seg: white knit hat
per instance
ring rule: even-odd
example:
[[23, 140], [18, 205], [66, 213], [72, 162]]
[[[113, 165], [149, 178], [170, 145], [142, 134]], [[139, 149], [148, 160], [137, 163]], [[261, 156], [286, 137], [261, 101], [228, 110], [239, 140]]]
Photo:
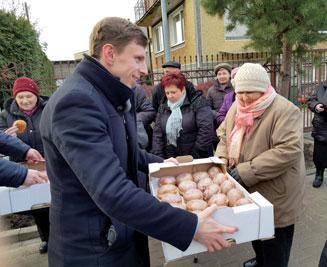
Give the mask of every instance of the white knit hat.
[[243, 92], [266, 92], [270, 84], [270, 80], [268, 74], [264, 68], [259, 64], [249, 63], [245, 63], [238, 69], [233, 82], [235, 86], [234, 87], [236, 93]]

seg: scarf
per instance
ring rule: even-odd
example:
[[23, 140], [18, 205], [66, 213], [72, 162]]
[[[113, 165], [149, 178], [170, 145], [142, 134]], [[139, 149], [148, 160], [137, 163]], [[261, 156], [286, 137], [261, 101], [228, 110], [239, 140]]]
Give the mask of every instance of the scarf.
[[271, 105], [277, 94], [273, 87], [270, 85], [268, 88], [267, 92], [258, 99], [251, 104], [244, 107], [240, 102], [236, 96], [237, 111], [235, 117], [235, 122], [234, 127], [231, 133], [228, 138], [227, 147], [228, 145], [229, 168], [235, 166], [239, 163], [240, 153], [245, 134], [247, 138], [249, 138], [249, 134], [252, 127], [254, 123], [254, 120], [263, 114], [267, 108]]
[[38, 108], [37, 105], [31, 110], [25, 110], [21, 109], [21, 111], [25, 113], [27, 116], [31, 117], [33, 114], [37, 109]]
[[180, 135], [180, 131], [182, 130], [182, 115], [180, 107], [181, 107], [184, 102], [186, 95], [186, 90], [184, 90], [182, 95], [181, 97], [176, 103], [172, 103], [168, 100], [167, 99], [167, 104], [171, 111], [171, 113], [167, 121], [166, 126], [166, 130], [167, 140], [168, 144], [170, 144], [176, 147], [177, 147], [177, 139]]

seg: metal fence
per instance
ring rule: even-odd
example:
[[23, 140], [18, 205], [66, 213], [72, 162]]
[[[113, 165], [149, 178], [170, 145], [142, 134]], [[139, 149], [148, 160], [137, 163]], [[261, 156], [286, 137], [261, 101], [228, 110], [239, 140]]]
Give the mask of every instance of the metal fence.
[[[208, 55], [199, 57], [194, 56], [171, 58], [181, 63], [183, 72], [189, 80], [193, 82], [197, 88], [201, 90], [206, 94], [207, 89], [212, 85], [215, 78], [215, 75], [213, 70], [215, 65], [222, 62], [227, 62], [234, 67], [240, 66], [245, 62], [254, 62], [262, 64], [270, 75], [273, 86], [278, 90], [278, 81], [280, 69], [281, 57], [274, 57], [273, 64], [269, 53], [255, 53], [227, 54], [222, 53], [215, 55]], [[310, 130], [312, 117], [313, 114], [308, 109], [305, 103], [299, 103], [298, 98], [302, 96], [306, 98], [314, 93], [317, 86], [322, 82], [327, 82], [327, 50], [315, 50], [305, 54], [300, 57], [295, 55], [292, 59], [291, 82], [290, 95], [289, 99], [295, 104], [300, 107], [303, 113], [303, 126], [306, 131]], [[21, 64], [14, 64], [8, 68], [0, 69], [0, 104], [2, 105], [5, 99], [11, 96], [13, 82], [21, 71], [22, 68], [31, 68], [34, 66], [25, 66]], [[55, 77], [55, 87], [47, 88], [41, 88], [41, 92], [47, 95], [51, 95], [67, 76], [73, 72], [79, 61], [59, 61], [53, 62]], [[153, 85], [159, 82], [163, 74], [163, 70], [160, 66], [164, 63], [162, 57], [154, 62], [153, 70], [148, 74], [146, 82], [151, 85], [146, 87], [147, 91], [150, 96]], [[41, 83], [54, 78], [52, 77], [38, 77], [37, 82]]]

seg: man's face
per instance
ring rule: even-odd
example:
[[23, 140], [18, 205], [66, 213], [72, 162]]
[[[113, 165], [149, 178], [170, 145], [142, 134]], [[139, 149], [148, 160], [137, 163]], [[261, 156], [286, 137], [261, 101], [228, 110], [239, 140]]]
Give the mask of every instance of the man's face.
[[217, 79], [220, 84], [226, 84], [228, 83], [230, 79], [230, 75], [229, 71], [223, 68], [221, 68], [217, 73]]
[[181, 70], [178, 68], [171, 67], [168, 67], [164, 68], [164, 74], [173, 74], [171, 73], [176, 74], [181, 73]]
[[129, 43], [119, 54], [115, 48], [113, 54], [113, 58], [111, 66], [109, 67], [109, 71], [115, 76], [119, 77], [121, 82], [125, 85], [131, 88], [135, 85], [136, 81], [140, 79], [141, 76], [147, 74], [147, 68], [145, 60], [145, 49], [143, 46], [139, 45], [134, 42]]

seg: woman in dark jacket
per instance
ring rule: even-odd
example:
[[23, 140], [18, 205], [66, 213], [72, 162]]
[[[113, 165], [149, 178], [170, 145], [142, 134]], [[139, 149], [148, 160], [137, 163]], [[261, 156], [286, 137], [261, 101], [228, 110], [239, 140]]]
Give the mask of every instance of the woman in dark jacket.
[[[40, 118], [48, 98], [40, 96], [38, 87], [32, 79], [25, 77], [21, 77], [15, 80], [13, 88], [13, 98], [8, 99], [5, 104], [3, 110], [0, 115], [0, 130], [3, 130], [7, 135], [16, 136], [31, 147], [39, 151], [44, 156], [43, 147], [39, 129]], [[32, 214], [35, 220], [42, 242], [39, 249], [40, 253], [47, 253], [47, 245], [49, 234], [49, 208], [44, 208], [42, 209], [33, 210]], [[13, 125], [16, 120], [24, 120], [26, 123], [26, 130], [22, 133], [18, 133], [18, 128]], [[23, 161], [23, 158], [15, 157], [11, 157], [10, 159], [17, 162]]]
[[308, 100], [308, 106], [311, 111], [314, 112], [314, 117], [312, 121], [313, 128], [312, 131], [312, 135], [314, 139], [314, 143], [313, 160], [316, 167], [316, 173], [315, 178], [313, 182], [313, 187], [319, 188], [323, 182], [324, 174], [324, 170], [327, 166], [327, 153], [326, 155], [327, 147], [327, 85], [321, 84], [318, 89], [315, 95], [311, 96]]
[[160, 106], [157, 115], [154, 129], [152, 147], [152, 152], [157, 155], [166, 158], [186, 155], [190, 155], [194, 158], [205, 158], [213, 155], [212, 139], [213, 125], [211, 110], [201, 92], [197, 91], [195, 94], [191, 95], [186, 88], [186, 80], [183, 74], [180, 73], [176, 74], [167, 74], [163, 76], [161, 83], [165, 91], [166, 98]]

